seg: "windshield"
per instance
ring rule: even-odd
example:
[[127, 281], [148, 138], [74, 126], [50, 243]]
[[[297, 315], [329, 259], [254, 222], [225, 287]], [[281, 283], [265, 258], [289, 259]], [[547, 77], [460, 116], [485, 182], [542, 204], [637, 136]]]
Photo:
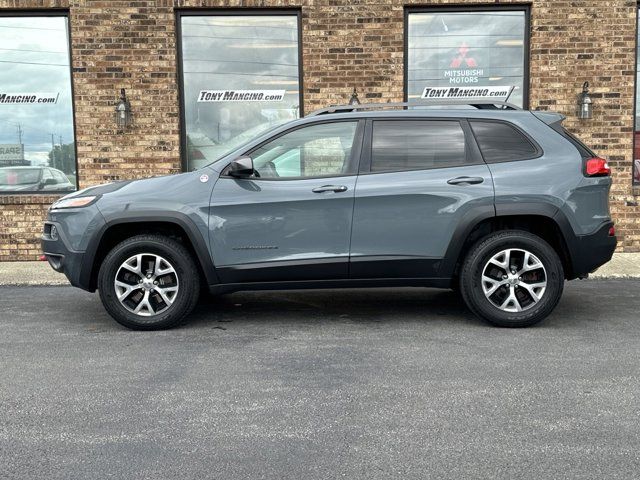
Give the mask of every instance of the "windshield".
[[277, 124], [262, 124], [247, 130], [235, 137], [221, 144], [220, 148], [225, 150], [216, 160], [230, 153], [246, 143], [251, 141], [262, 134], [274, 129], [286, 122], [281, 122]]
[[0, 185], [18, 185], [35, 184], [39, 182], [41, 169], [37, 168], [17, 169], [7, 168], [0, 168]]
[[264, 134], [276, 129], [291, 120], [280, 121], [263, 123], [248, 129], [237, 135], [221, 143], [217, 143], [207, 137], [202, 133], [188, 135], [187, 137], [189, 156], [192, 160], [191, 164], [195, 166], [194, 170], [211, 164], [222, 158]]

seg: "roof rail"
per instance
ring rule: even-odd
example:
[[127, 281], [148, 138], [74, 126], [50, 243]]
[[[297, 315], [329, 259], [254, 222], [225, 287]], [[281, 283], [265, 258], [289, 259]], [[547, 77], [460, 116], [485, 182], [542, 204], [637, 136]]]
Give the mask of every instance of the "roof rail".
[[307, 117], [325, 114], [357, 111], [362, 110], [381, 110], [387, 108], [401, 108], [406, 109], [410, 107], [425, 106], [450, 106], [465, 105], [474, 107], [478, 109], [522, 110], [523, 109], [509, 102], [494, 100], [484, 100], [431, 99], [427, 100], [423, 100], [407, 102], [369, 103], [354, 105], [345, 104], [343, 105], [332, 105], [328, 107], [314, 111], [306, 115]]

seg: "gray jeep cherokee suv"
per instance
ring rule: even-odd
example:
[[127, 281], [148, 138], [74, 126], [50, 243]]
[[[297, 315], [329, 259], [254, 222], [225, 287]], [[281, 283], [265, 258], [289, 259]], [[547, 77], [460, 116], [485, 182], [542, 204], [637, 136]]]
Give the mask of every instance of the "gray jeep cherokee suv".
[[51, 206], [42, 237], [43, 250], [52, 267], [67, 276], [72, 285], [92, 292], [98, 289], [105, 308], [120, 324], [137, 329], [169, 328], [181, 322], [194, 309], [202, 286], [215, 293], [263, 289], [405, 286], [459, 289], [468, 307], [479, 316], [498, 326], [517, 327], [532, 325], [549, 315], [561, 297], [564, 281], [584, 277], [610, 259], [617, 243], [607, 201], [611, 182], [609, 165], [561, 127], [562, 115], [521, 110], [495, 102], [462, 107], [390, 110], [376, 105], [332, 107], [274, 129], [259, 136], [198, 171], [136, 181], [125, 181], [88, 188], [64, 197]]

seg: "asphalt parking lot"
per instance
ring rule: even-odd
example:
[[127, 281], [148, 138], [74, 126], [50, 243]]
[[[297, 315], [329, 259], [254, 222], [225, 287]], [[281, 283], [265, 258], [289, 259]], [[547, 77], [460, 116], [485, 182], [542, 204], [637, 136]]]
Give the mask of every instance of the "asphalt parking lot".
[[120, 327], [104, 313], [97, 296], [67, 287], [0, 287], [0, 478], [77, 479], [131, 478], [232, 479], [265, 478], [317, 479], [338, 478], [434, 478], [637, 479], [640, 466], [640, 280], [601, 280], [568, 283], [561, 305], [551, 317], [535, 328], [513, 330], [492, 328], [471, 316], [453, 292], [421, 289], [239, 293], [201, 302], [188, 326], [165, 332], [131, 332]]

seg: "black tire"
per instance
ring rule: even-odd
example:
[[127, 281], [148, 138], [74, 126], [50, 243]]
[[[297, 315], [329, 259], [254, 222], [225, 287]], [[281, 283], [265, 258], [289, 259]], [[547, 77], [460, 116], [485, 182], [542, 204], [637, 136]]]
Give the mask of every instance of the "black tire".
[[[564, 273], [562, 263], [556, 251], [543, 239], [528, 232], [516, 230], [509, 230], [491, 234], [478, 241], [471, 249], [463, 262], [460, 274], [460, 290], [464, 300], [470, 310], [478, 316], [497, 326], [504, 327], [526, 327], [538, 323], [551, 313], [561, 298], [564, 285]], [[544, 268], [522, 274], [522, 278], [531, 284], [546, 278], [546, 288], [536, 304], [533, 297], [522, 284], [513, 286], [514, 290], [510, 290], [511, 284], [503, 285], [493, 294], [486, 296], [483, 289], [482, 276], [486, 266], [493, 269], [496, 264], [487, 264], [493, 257], [507, 249], [514, 249], [512, 262], [517, 263], [520, 255], [524, 258], [523, 250], [534, 255]], [[526, 307], [521, 311], [508, 312], [495, 305], [509, 297], [511, 291], [520, 296]], [[539, 276], [531, 282], [525, 275]], [[485, 283], [489, 291], [492, 283]], [[516, 302], [512, 302], [506, 306], [512, 305], [515, 309]], [[516, 304], [522, 308], [522, 303], [518, 300]], [[510, 273], [501, 277], [489, 277], [502, 279]], [[502, 257], [505, 263], [507, 257]], [[513, 282], [519, 281], [514, 278]]]
[[[200, 291], [200, 280], [198, 270], [189, 251], [178, 241], [162, 235], [152, 234], [145, 234], [132, 237], [115, 246], [107, 255], [101, 265], [98, 275], [98, 288], [101, 300], [108, 313], [119, 323], [128, 328], [138, 330], [154, 330], [171, 328], [181, 323], [196, 305]], [[118, 299], [114, 282], [120, 268], [127, 259], [142, 253], [158, 255], [165, 259], [173, 268], [179, 287], [170, 305], [160, 301], [157, 315], [143, 317], [127, 309]], [[152, 289], [148, 296], [154, 295]]]

